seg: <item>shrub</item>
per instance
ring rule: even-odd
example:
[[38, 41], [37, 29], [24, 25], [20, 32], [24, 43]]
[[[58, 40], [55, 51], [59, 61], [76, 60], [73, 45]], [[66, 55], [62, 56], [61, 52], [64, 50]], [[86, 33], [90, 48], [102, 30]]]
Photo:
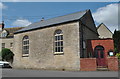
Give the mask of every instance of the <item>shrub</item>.
[[0, 51], [0, 56], [1, 56], [3, 61], [9, 61], [13, 60], [13, 56], [14, 56], [13, 52], [11, 50], [7, 48], [3, 48], [1, 52]]
[[116, 55], [118, 58], [119, 60], [120, 58], [120, 53], [117, 53]]

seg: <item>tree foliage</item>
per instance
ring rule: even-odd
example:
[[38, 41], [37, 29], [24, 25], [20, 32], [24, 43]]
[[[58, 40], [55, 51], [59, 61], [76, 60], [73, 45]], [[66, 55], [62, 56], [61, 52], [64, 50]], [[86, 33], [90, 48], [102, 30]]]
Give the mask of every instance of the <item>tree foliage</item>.
[[115, 52], [119, 53], [120, 51], [120, 30], [118, 31], [115, 30], [113, 36], [114, 43], [115, 51]]
[[0, 57], [1, 56], [3, 61], [9, 61], [13, 60], [13, 56], [14, 56], [13, 52], [9, 49], [7, 48], [3, 48], [0, 53]]
[[117, 53], [116, 55], [118, 58], [119, 60], [120, 58], [120, 53]]

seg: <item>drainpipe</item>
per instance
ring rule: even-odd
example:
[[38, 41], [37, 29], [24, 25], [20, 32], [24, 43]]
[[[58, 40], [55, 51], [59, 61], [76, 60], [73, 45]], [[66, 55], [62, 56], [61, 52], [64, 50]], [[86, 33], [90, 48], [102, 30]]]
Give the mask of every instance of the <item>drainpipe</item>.
[[83, 45], [83, 25], [80, 19], [79, 22], [79, 33], [80, 37], [79, 35], [80, 39], [79, 41], [80, 43], [79, 42], [80, 49], [80, 58], [84, 58]]

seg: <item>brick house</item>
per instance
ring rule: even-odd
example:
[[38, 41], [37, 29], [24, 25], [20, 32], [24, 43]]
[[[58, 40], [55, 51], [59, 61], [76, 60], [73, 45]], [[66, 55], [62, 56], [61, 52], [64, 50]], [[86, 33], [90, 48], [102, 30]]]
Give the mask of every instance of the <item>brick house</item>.
[[[105, 24], [101, 23], [97, 28], [98, 33], [99, 35], [99, 39], [91, 39], [93, 40], [89, 39], [87, 41], [87, 57], [90, 58], [97, 58], [95, 59], [87, 60], [86, 58], [87, 63], [88, 62], [89, 62], [93, 63], [90, 65], [95, 64], [92, 66], [91, 67], [95, 67], [92, 69], [94, 70], [96, 70], [96, 68], [98, 69], [102, 68], [100, 69], [104, 68], [108, 70], [116, 70], [114, 71], [118, 70], [118, 60], [115, 56], [114, 49], [114, 42], [112, 38], [113, 34], [107, 27]], [[91, 70], [91, 69], [87, 69], [85, 68], [89, 68], [88, 67], [84, 68], [83, 66], [83, 70]], [[92, 61], [94, 60], [94, 62]], [[87, 65], [89, 66], [89, 67], [91, 66]]]
[[[114, 46], [113, 39], [111, 38], [106, 38], [102, 39], [95, 39], [89, 40], [88, 38], [87, 43], [87, 54], [88, 56], [86, 57], [91, 58], [96, 58], [95, 61], [96, 59], [96, 64], [93, 65], [98, 67], [95, 67], [99, 69], [101, 68], [101, 69], [104, 68], [109, 69], [107, 70], [112, 70], [117, 71], [118, 69], [118, 59], [115, 57], [114, 52]], [[93, 62], [92, 60], [91, 62]]]

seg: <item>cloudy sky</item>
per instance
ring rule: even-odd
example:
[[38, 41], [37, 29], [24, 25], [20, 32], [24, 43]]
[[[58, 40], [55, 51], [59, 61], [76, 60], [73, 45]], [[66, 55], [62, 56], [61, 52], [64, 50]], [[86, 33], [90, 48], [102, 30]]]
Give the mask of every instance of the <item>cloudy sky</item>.
[[[116, 2], [2, 2], [4, 3], [0, 3], [0, 8], [2, 11], [2, 20], [4, 20], [6, 25], [6, 27], [17, 27], [26, 26], [32, 23], [40, 21], [43, 16], [46, 20], [47, 19], [63, 15], [73, 13], [78, 11], [82, 11], [88, 9], [90, 9], [92, 13], [93, 17], [95, 21], [96, 26], [97, 26], [101, 23], [104, 23], [112, 32], [116, 29], [118, 29], [118, 5], [120, 5]], [[14, 0], [12, 1], [16, 1], [18, 0]]]

